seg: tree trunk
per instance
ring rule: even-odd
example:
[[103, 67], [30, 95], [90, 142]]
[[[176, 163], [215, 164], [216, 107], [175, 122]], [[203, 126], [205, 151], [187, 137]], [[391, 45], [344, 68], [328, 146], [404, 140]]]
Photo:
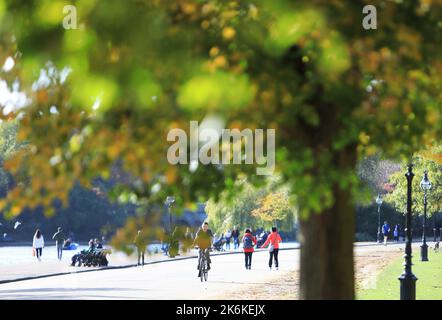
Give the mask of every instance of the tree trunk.
[[[333, 192], [335, 201], [333, 206], [319, 214], [311, 214], [306, 220], [300, 219], [300, 232], [301, 255], [300, 272], [301, 299], [355, 299], [354, 278], [354, 268], [353, 249], [355, 230], [355, 211], [350, 191], [341, 189], [335, 185]], [[354, 158], [343, 157], [336, 165], [341, 168], [352, 165]]]

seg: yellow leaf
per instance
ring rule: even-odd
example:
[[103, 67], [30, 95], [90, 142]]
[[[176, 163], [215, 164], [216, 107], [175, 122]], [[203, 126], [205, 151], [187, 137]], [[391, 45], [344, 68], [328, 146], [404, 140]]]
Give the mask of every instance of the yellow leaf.
[[176, 181], [177, 175], [177, 171], [175, 167], [171, 167], [171, 168], [167, 170], [166, 175], [166, 180], [168, 184], [172, 184]]
[[11, 213], [13, 216], [17, 216], [21, 213], [22, 209], [20, 206], [16, 205], [14, 205], [11, 209]]
[[234, 38], [236, 34], [236, 30], [231, 27], [225, 27], [222, 32], [222, 35], [225, 40], [230, 40]]

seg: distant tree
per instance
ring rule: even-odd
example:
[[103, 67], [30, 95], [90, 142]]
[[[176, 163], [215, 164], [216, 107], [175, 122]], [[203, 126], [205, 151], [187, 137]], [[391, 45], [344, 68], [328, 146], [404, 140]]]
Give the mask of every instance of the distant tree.
[[18, 152], [26, 147], [26, 142], [18, 142], [17, 137], [18, 126], [17, 121], [4, 121], [0, 123], [0, 192], [5, 196], [10, 186], [12, 186], [13, 182], [12, 176], [5, 170], [3, 166], [5, 161], [6, 161], [12, 157]]
[[[427, 199], [428, 203], [427, 208], [427, 214], [430, 216], [435, 213], [442, 211], [442, 161], [439, 161], [439, 157], [442, 151], [442, 146], [437, 146], [426, 152], [423, 152], [413, 158], [414, 170], [415, 176], [413, 180], [413, 194], [412, 201], [413, 199], [412, 211], [414, 214], [423, 215], [424, 210], [423, 205], [423, 199], [424, 193], [420, 186], [420, 184], [424, 176], [424, 171], [428, 170], [428, 177], [432, 185], [431, 190], [427, 192]], [[393, 191], [386, 196], [385, 200], [394, 206], [400, 212], [404, 212], [406, 207], [407, 191], [407, 184], [405, 179], [403, 179], [404, 172], [397, 172], [390, 177], [390, 181], [393, 186]]]
[[258, 198], [265, 192], [262, 190], [258, 190], [245, 180], [240, 180], [236, 182], [238, 190], [233, 198], [230, 198], [227, 192], [222, 193], [220, 197], [215, 201], [213, 198], [208, 201], [205, 209], [208, 215], [208, 218], [213, 229], [218, 233], [225, 233], [226, 230], [231, 229], [235, 226], [240, 229], [257, 226], [259, 222], [257, 218], [251, 215], [252, 211], [258, 207]]
[[259, 203], [258, 207], [251, 212], [252, 215], [258, 218], [263, 221], [270, 222], [275, 225], [277, 221], [285, 220], [290, 214], [293, 218], [293, 210], [290, 204], [289, 196], [287, 192], [283, 191], [278, 191], [276, 192], [272, 192], [259, 199]]
[[[83, 240], [99, 234], [101, 229], [107, 223], [107, 232], [111, 233], [123, 225], [128, 217], [134, 214], [134, 208], [130, 208], [127, 203], [114, 204], [107, 194], [112, 185], [122, 182], [121, 176], [114, 171], [113, 181], [95, 180], [93, 189], [89, 190], [77, 184], [68, 194], [69, 201], [68, 206], [64, 208], [58, 199], [53, 200], [52, 215], [44, 217], [41, 205], [31, 209], [25, 207], [20, 218], [22, 224], [18, 230], [14, 229], [5, 221], [4, 227], [8, 229], [14, 239], [23, 240], [27, 239], [29, 234], [33, 232], [35, 228], [39, 227], [50, 232], [60, 226], [75, 233]], [[17, 140], [17, 133], [19, 129], [18, 121], [2, 121], [0, 125], [0, 188], [2, 197], [7, 197], [9, 189], [13, 190], [15, 184], [32, 184], [26, 175], [13, 176], [3, 168], [3, 163], [19, 152], [27, 149], [28, 143]]]
[[295, 217], [295, 213], [286, 186], [276, 186], [281, 183], [280, 177], [275, 177], [271, 179], [268, 179], [266, 184], [260, 187], [255, 187], [245, 180], [240, 180], [236, 182], [238, 191], [232, 199], [229, 198], [229, 192], [222, 193], [220, 198], [216, 201], [213, 199], [209, 200], [206, 207], [206, 211], [211, 224], [217, 233], [223, 233], [228, 229], [232, 229], [234, 225], [241, 229], [249, 227], [253, 229], [263, 227], [268, 229], [279, 222], [281, 230], [292, 231]]
[[381, 154], [377, 154], [375, 155], [366, 157], [362, 159], [358, 162], [357, 169], [358, 175], [362, 182], [369, 188], [371, 196], [384, 193], [389, 190], [388, 182], [390, 175], [401, 170], [401, 165], [395, 162], [388, 160], [382, 158]]

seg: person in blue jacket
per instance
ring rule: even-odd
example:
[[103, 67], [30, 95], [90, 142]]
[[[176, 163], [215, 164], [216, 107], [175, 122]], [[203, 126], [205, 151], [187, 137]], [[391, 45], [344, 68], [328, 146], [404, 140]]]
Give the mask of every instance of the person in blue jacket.
[[388, 225], [387, 221], [384, 221], [384, 223], [382, 227], [382, 231], [384, 238], [384, 245], [387, 245], [388, 236], [391, 230], [390, 226]]

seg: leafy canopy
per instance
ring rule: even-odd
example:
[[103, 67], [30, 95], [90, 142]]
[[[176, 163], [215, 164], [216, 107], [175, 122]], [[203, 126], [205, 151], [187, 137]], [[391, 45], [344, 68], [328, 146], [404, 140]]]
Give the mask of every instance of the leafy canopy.
[[3, 76], [10, 86], [17, 78], [21, 89], [31, 99], [31, 103], [4, 116], [6, 120], [17, 118], [20, 124], [18, 136], [30, 146], [26, 152], [19, 152], [4, 164], [13, 175], [22, 173], [31, 180], [29, 187], [17, 184], [0, 206], [16, 215], [26, 206], [33, 207], [41, 203], [49, 208], [56, 197], [66, 203], [66, 195], [77, 180], [85, 187], [98, 175], [106, 178], [113, 163], [121, 161], [125, 169], [139, 179], [139, 184], [127, 186], [140, 200], [159, 201], [175, 193], [179, 207], [190, 200], [203, 200], [233, 186], [238, 173], [249, 175], [253, 184], [257, 179], [253, 166], [200, 166], [193, 172], [186, 166], [170, 166], [166, 160], [166, 134], [172, 128], [187, 128], [189, 120], [201, 120], [213, 111], [222, 114], [229, 128], [276, 128], [277, 168], [298, 198], [301, 218], [333, 206], [335, 189], [358, 190], [359, 179], [354, 171], [357, 157], [382, 151], [388, 156], [409, 156], [423, 145], [441, 138], [442, 32], [440, 21], [442, 6], [439, 1], [377, 1], [379, 29], [365, 30], [361, 26], [363, 2], [332, 0], [298, 1], [198, 1], [194, 0], [162, 1], [79, 0], [70, 2], [78, 8], [79, 30], [64, 30], [62, 8], [69, 2], [60, 0], [0, 0], [0, 58], [13, 57], [17, 65]]

